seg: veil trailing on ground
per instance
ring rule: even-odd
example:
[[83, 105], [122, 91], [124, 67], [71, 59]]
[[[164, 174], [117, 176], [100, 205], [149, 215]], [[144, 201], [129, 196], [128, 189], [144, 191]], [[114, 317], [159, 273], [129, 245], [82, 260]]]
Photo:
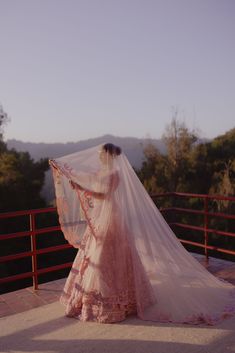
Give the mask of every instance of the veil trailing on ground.
[[[95, 240], [89, 250], [92, 260], [93, 268], [97, 268], [102, 255], [102, 248], [107, 239], [110, 227], [115, 229], [117, 244], [121, 248], [126, 243], [130, 251], [135, 282], [135, 292], [138, 316], [145, 320], [186, 323], [198, 323], [205, 322], [211, 325], [224, 317], [235, 313], [235, 305], [234, 286], [221, 281], [212, 275], [187, 252], [178, 240], [154, 204], [139, 180], [124, 154], [113, 157], [106, 153], [105, 162], [100, 156], [103, 146], [98, 146], [50, 161], [53, 170], [56, 194], [57, 206], [61, 227], [65, 237], [74, 247], [78, 248], [82, 247], [85, 234], [89, 231]], [[85, 291], [89, 291], [96, 280], [91, 269], [89, 273], [84, 284]], [[148, 300], [144, 299], [140, 289], [144, 286]], [[105, 294], [104, 285], [99, 284], [99, 290]], [[147, 279], [143, 284], [143, 271]], [[78, 184], [79, 188], [70, 186], [74, 183]]]

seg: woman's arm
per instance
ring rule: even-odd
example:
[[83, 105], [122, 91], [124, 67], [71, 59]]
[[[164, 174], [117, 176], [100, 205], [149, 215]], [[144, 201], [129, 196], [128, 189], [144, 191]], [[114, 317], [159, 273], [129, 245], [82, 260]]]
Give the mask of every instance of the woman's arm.
[[108, 190], [105, 192], [100, 192], [92, 191], [83, 187], [79, 184], [69, 179], [69, 182], [71, 186], [73, 189], [77, 189], [81, 191], [84, 191], [88, 193], [93, 197], [97, 199], [103, 199], [107, 198], [110, 193], [116, 189], [119, 183], [119, 177], [117, 173], [114, 173], [110, 175], [110, 176], [108, 184]]
[[105, 199], [106, 195], [105, 193], [91, 191], [82, 187], [82, 186], [77, 183], [76, 183], [70, 179], [69, 182], [71, 186], [73, 189], [77, 189], [81, 191], [84, 191], [90, 193], [91, 196], [98, 199]]

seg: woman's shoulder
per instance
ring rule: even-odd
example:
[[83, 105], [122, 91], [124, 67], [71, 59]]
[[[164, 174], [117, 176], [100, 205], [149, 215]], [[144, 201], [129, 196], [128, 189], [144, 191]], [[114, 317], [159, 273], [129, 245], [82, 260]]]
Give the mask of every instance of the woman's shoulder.
[[119, 178], [119, 173], [116, 169], [116, 171], [113, 171], [110, 176], [110, 178], [112, 186], [116, 188], [118, 186], [120, 177]]

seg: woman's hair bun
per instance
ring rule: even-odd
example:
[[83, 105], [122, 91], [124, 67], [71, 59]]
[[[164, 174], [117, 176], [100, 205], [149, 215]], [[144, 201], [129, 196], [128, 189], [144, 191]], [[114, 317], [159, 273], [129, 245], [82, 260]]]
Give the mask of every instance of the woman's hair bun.
[[103, 149], [111, 155], [113, 156], [117, 156], [121, 154], [122, 151], [120, 147], [115, 145], [111, 143], [108, 143], [104, 145], [103, 148]]
[[121, 154], [122, 151], [120, 147], [118, 146], [114, 146], [116, 147], [115, 152], [117, 156]]

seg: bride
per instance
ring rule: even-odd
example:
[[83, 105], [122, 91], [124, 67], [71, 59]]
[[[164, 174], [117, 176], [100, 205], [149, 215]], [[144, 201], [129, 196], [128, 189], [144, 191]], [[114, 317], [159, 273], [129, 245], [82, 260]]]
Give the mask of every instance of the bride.
[[53, 171], [59, 220], [65, 237], [74, 247], [79, 249], [61, 296], [61, 301], [66, 307], [66, 315], [84, 321], [94, 321], [108, 323], [121, 321], [131, 314], [137, 314], [140, 319], [153, 321], [197, 324], [202, 323], [213, 324], [235, 313], [235, 287], [214, 277], [187, 252], [176, 237], [145, 190], [121, 149], [110, 143], [49, 161]]

